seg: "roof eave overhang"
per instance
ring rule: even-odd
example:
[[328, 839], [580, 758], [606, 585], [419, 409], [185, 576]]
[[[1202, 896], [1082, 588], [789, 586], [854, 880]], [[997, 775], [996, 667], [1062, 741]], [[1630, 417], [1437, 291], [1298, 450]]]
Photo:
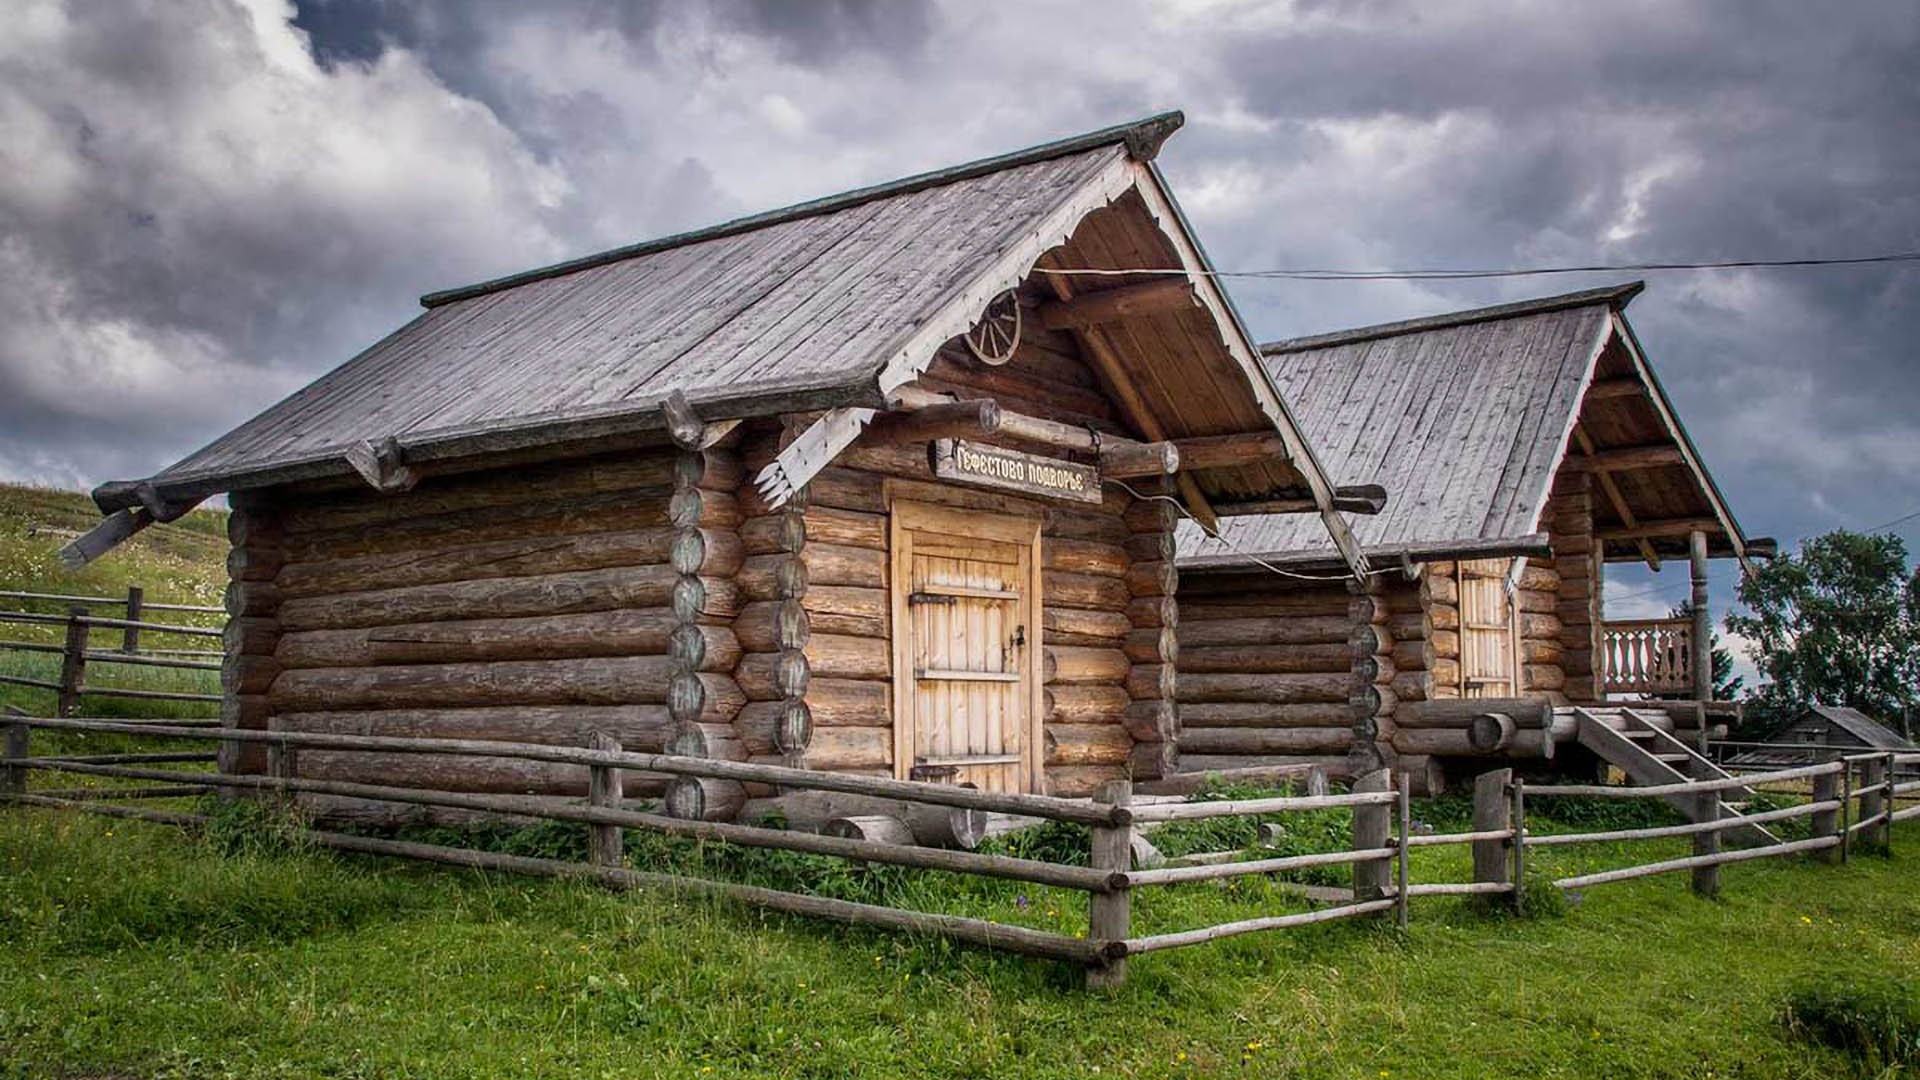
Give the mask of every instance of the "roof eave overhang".
[[[1445, 561], [1457, 559], [1550, 556], [1552, 551], [1547, 533], [1534, 533], [1522, 536], [1465, 539], [1386, 545], [1368, 545], [1363, 550], [1370, 566]], [[1336, 553], [1323, 550], [1278, 552], [1232, 553], [1183, 557], [1175, 561], [1179, 571], [1202, 574], [1257, 570], [1263, 564], [1295, 570], [1336, 569], [1345, 566], [1345, 560]]]
[[[477, 470], [506, 454], [624, 440], [639, 444], [667, 439], [666, 398], [654, 399], [559, 413], [533, 415], [505, 423], [437, 429], [393, 436], [408, 466], [427, 467], [438, 473]], [[106, 482], [93, 490], [93, 499], [104, 514], [143, 505], [142, 488], [170, 504], [191, 505], [218, 494], [358, 475], [346, 456], [350, 446], [341, 445], [295, 460], [246, 469], [190, 473], [163, 472], [144, 480]], [[856, 405], [873, 406], [880, 403], [868, 380], [855, 372], [824, 381], [758, 387], [749, 395], [690, 395], [689, 403], [703, 422], [740, 420]]]

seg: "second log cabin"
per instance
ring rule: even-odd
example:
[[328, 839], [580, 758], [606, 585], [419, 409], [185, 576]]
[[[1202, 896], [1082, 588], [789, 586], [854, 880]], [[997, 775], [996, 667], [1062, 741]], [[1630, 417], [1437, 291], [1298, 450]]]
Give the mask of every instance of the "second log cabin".
[[[107, 520], [71, 548], [78, 559], [220, 492], [232, 503], [225, 718], [239, 728], [588, 744], [1078, 797], [1116, 778], [1159, 776], [1175, 768], [1176, 520], [1245, 505], [1286, 506], [1309, 517], [1351, 575], [1365, 567], [1339, 508], [1357, 498], [1327, 481], [1152, 161], [1180, 117], [1169, 115], [423, 298], [420, 316], [336, 370], [161, 473], [95, 491]], [[584, 768], [533, 761], [306, 750], [296, 760], [302, 777], [572, 799], [586, 792]], [[720, 821], [768, 808], [740, 783], [631, 774], [623, 788], [686, 816]], [[304, 795], [324, 816], [390, 820], [408, 808]], [[265, 756], [235, 749], [222, 767], [258, 772]]]
[[[1631, 284], [1271, 344], [1263, 348], [1266, 363], [1334, 477], [1385, 484], [1394, 498], [1378, 516], [1356, 519], [1354, 530], [1373, 569], [1357, 589], [1326, 541], [1285, 516], [1226, 519], [1214, 538], [1191, 522], [1181, 526], [1180, 741], [1182, 768], [1200, 771], [1308, 761], [1342, 775], [1390, 764], [1412, 773], [1419, 789], [1439, 788], [1448, 761], [1467, 771], [1506, 759], [1541, 760], [1578, 738], [1576, 706], [1603, 706], [1612, 694], [1659, 694], [1706, 702], [1711, 696], [1706, 561], [1770, 554], [1772, 541], [1747, 539], [1704, 465], [1624, 315], [1642, 285]], [[1615, 623], [1605, 619], [1601, 587], [1607, 565], [1625, 561], [1689, 566], [1692, 613], [1685, 619]], [[1678, 731], [1698, 730], [1705, 710], [1676, 708]]]

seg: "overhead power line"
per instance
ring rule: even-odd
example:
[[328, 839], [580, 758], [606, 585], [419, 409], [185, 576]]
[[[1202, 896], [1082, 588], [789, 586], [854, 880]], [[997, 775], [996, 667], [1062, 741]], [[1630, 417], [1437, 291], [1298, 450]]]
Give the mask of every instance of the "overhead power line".
[[[1397, 270], [1358, 270], [1311, 268], [1251, 270], [1210, 270], [1193, 272], [1216, 278], [1239, 278], [1336, 281], [1395, 280], [1456, 280], [1506, 278], [1604, 272], [1617, 273], [1661, 271], [1792, 268], [1920, 262], [1920, 251], [1852, 257], [1684, 262], [1654, 262], [1506, 268]], [[1067, 276], [1186, 276], [1191, 272], [1181, 267], [1099, 268], [1068, 269], [1036, 267], [1036, 272]]]

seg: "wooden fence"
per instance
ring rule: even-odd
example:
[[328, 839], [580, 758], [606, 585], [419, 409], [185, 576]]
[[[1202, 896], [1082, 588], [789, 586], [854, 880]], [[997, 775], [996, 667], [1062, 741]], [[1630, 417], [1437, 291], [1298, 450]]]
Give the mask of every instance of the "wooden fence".
[[[1349, 793], [1188, 802], [1136, 796], [1124, 781], [1108, 785], [1089, 801], [729, 761], [626, 751], [604, 734], [581, 746], [232, 729], [176, 722], [6, 717], [0, 766], [0, 796], [21, 804], [68, 808], [177, 825], [203, 823], [201, 814], [124, 805], [126, 801], [224, 789], [284, 797], [306, 792], [590, 825], [589, 862], [573, 862], [318, 830], [307, 834], [323, 847], [544, 876], [583, 878], [620, 888], [657, 887], [864, 926], [939, 934], [964, 942], [1083, 965], [1090, 986], [1119, 985], [1129, 957], [1251, 933], [1359, 917], [1389, 917], [1406, 927], [1411, 899], [1426, 896], [1498, 896], [1517, 906], [1524, 897], [1528, 851], [1539, 847], [1685, 836], [1695, 837], [1695, 855], [1553, 881], [1564, 890], [1680, 870], [1693, 870], [1696, 890], [1714, 892], [1719, 865], [1769, 856], [1836, 852], [1842, 859], [1856, 836], [1887, 846], [1892, 822], [1920, 815], [1920, 805], [1898, 811], [1896, 798], [1920, 793], [1920, 782], [1896, 783], [1893, 770], [1920, 755], [1876, 754], [1755, 777], [1645, 787], [1531, 786], [1504, 769], [1477, 780], [1470, 832], [1413, 835], [1409, 777], [1380, 771], [1358, 778]], [[680, 837], [916, 868], [974, 874], [1081, 891], [1089, 895], [1087, 932], [1079, 935], [627, 867], [622, 832], [631, 828]], [[730, 781], [862, 796], [911, 807], [1008, 815], [1091, 827], [1087, 865], [684, 817], [623, 806], [622, 774], [633, 769], [704, 781]], [[297, 760], [301, 748], [493, 757], [577, 765], [588, 769], [588, 798], [579, 804], [525, 796], [449, 792], [301, 777]], [[1330, 896], [1331, 905], [1155, 934], [1134, 933], [1132, 896], [1136, 890], [1335, 865], [1351, 867], [1353, 889]], [[1812, 778], [1816, 793], [1809, 803], [1762, 814], [1660, 827], [1534, 836], [1524, 825], [1530, 797], [1662, 798], [1689, 793], [1718, 806], [1722, 791], [1767, 779]], [[1264, 857], [1258, 851], [1209, 853], [1136, 868], [1135, 836], [1162, 823], [1331, 809], [1352, 810], [1352, 842], [1344, 850]], [[200, 752], [99, 755], [31, 755], [28, 736], [33, 728], [267, 744], [268, 772], [261, 776], [151, 767], [213, 760]], [[1812, 818], [1811, 838], [1724, 853], [1717, 848], [1721, 830], [1802, 816]], [[1434, 844], [1471, 846], [1471, 880], [1413, 882], [1409, 851]], [[33, 770], [139, 782], [140, 788], [29, 790]]]
[[[89, 604], [123, 604], [136, 616], [144, 610], [168, 610], [200, 614], [217, 612], [224, 617], [224, 609], [194, 605], [144, 604], [139, 587], [131, 587], [127, 599], [2, 591], [0, 597], [34, 601], [67, 602], [71, 605], [65, 615], [23, 611], [0, 611], [0, 624], [55, 625], [65, 628], [61, 643], [0, 639], [0, 650], [60, 655], [60, 672], [57, 680], [0, 673], [0, 684], [24, 686], [50, 691], [55, 697], [55, 716], [71, 716], [86, 696], [219, 704], [221, 694], [86, 685], [89, 664], [103, 664], [221, 672], [221, 649], [141, 649], [141, 635], [184, 635], [189, 637], [222, 639], [224, 631], [218, 627], [169, 624], [144, 621], [136, 617], [114, 618], [90, 615]], [[92, 644], [93, 630], [119, 631], [119, 649], [97, 649]]]
[[1690, 617], [1676, 619], [1610, 620], [1602, 626], [1600, 656], [1604, 693], [1686, 693], [1693, 690], [1692, 653], [1693, 622]]

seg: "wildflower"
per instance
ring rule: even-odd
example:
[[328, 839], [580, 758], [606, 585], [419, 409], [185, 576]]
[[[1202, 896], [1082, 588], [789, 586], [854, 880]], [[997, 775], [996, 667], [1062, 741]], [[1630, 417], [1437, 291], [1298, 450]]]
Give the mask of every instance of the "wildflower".
[[1028, 897], [1024, 893], [1016, 896], [1015, 901], [1015, 905], [1018, 910], [1023, 911], [1027, 910], [1030, 904]]

